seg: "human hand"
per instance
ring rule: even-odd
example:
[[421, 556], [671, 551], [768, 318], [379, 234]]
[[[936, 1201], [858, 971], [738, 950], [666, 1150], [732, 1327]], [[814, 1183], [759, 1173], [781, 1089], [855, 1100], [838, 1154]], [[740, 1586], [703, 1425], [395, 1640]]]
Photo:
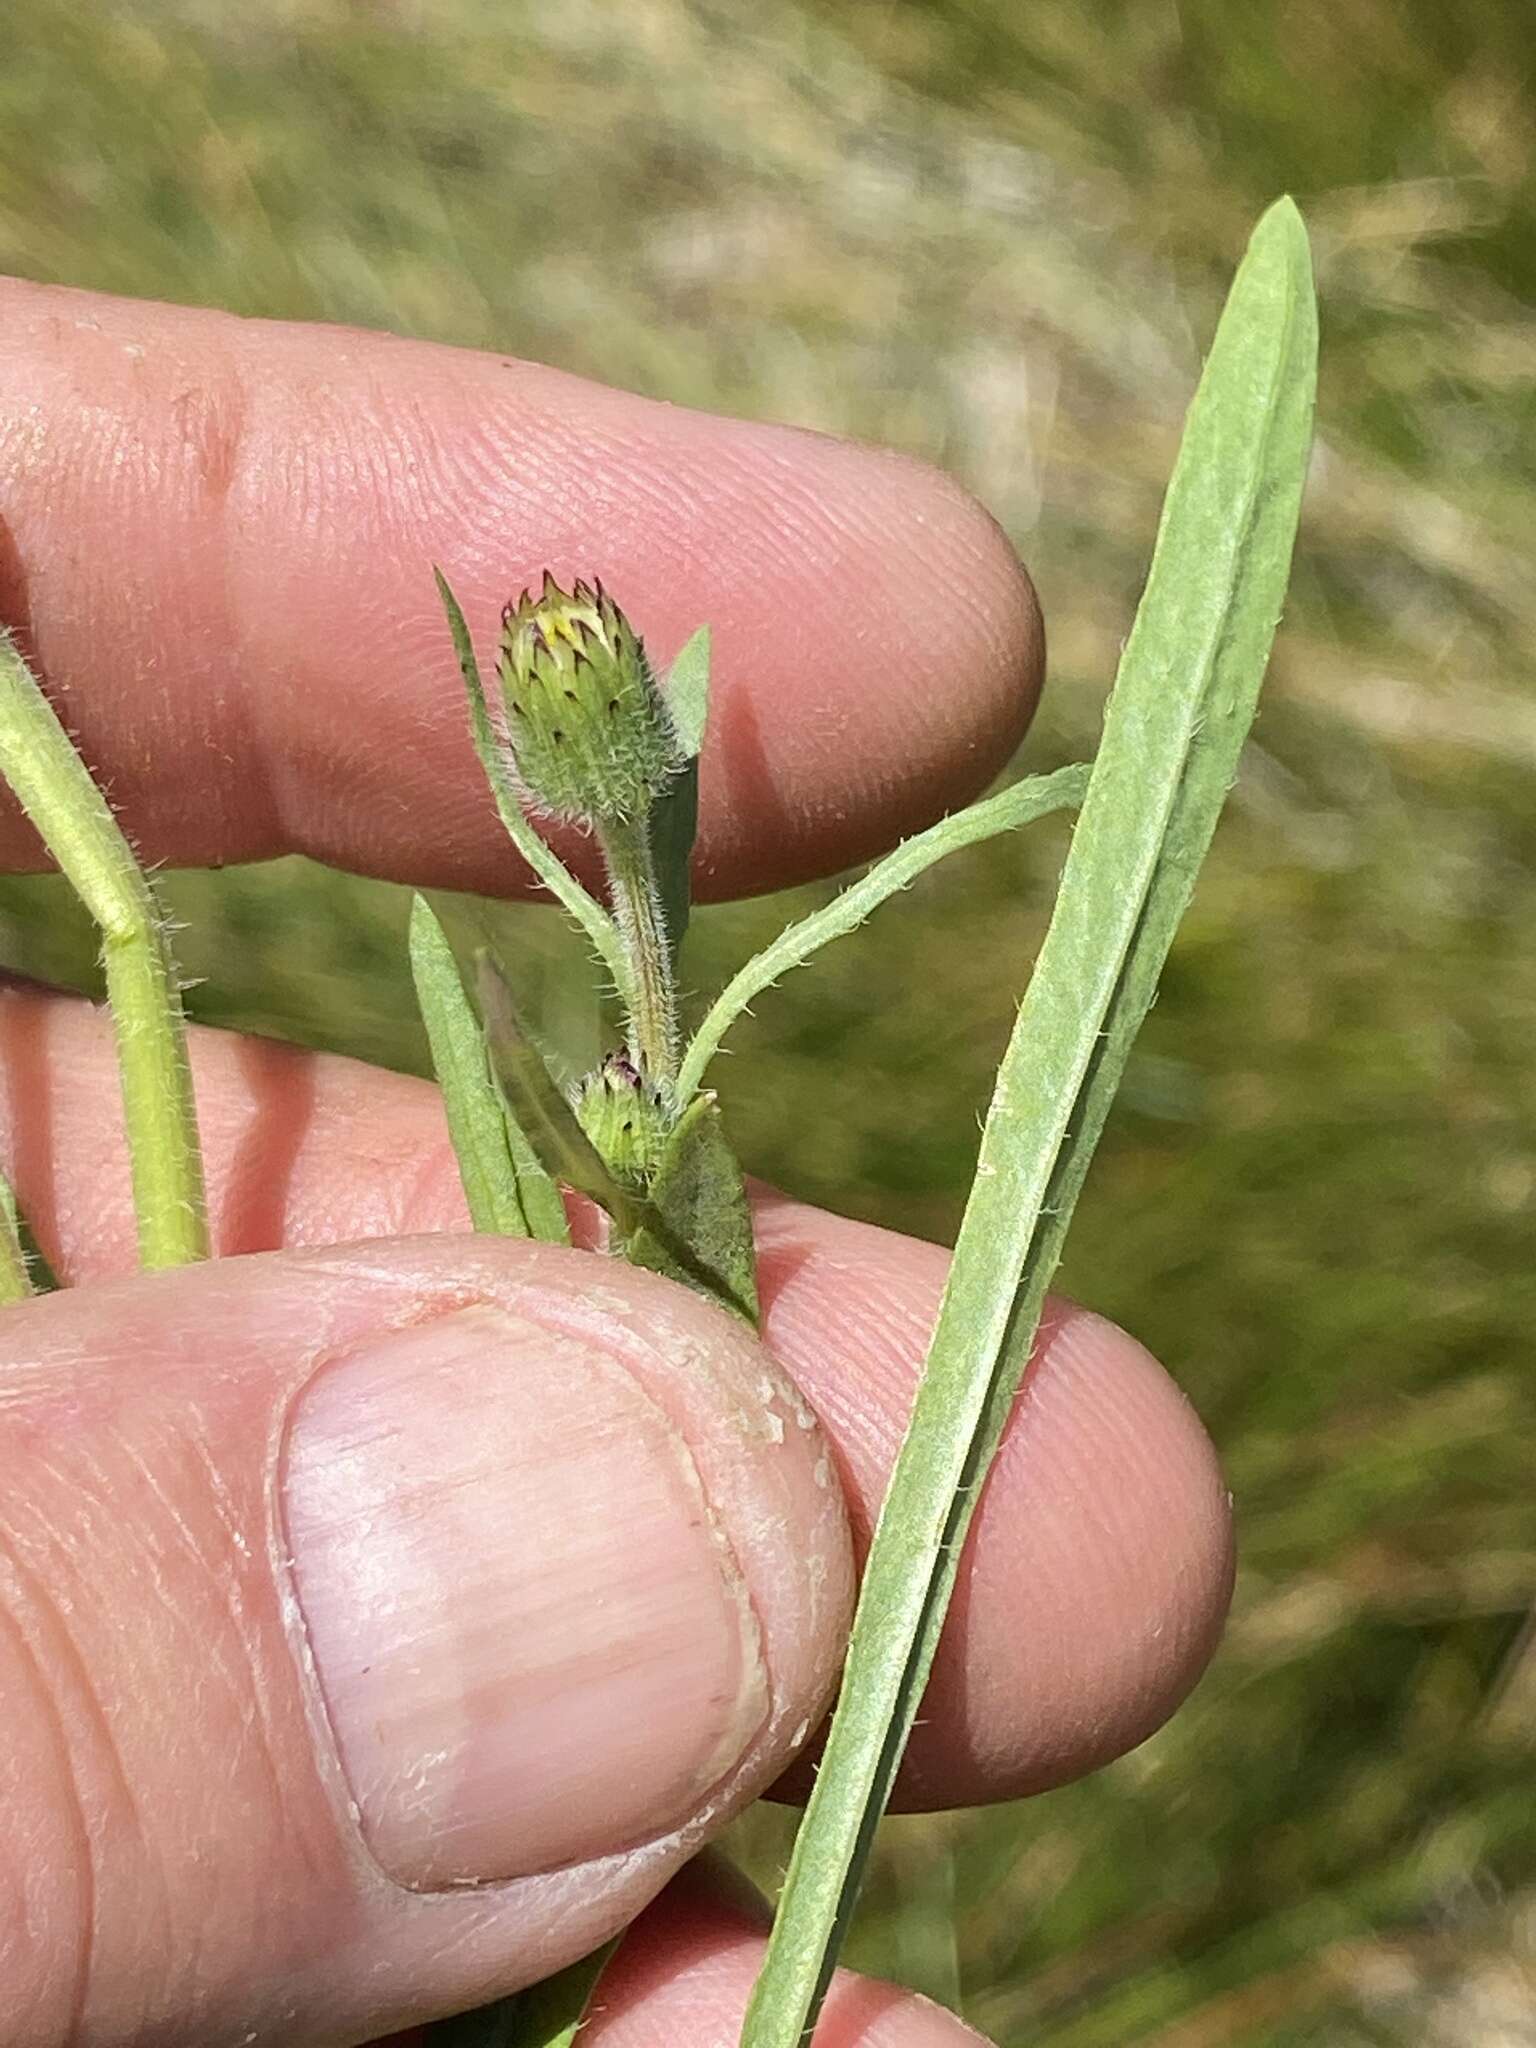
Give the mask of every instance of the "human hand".
[[[764, 1194], [757, 1205], [766, 1347], [654, 1275], [538, 1245], [470, 1238], [436, 1092], [420, 1082], [213, 1031], [192, 1034], [216, 1250], [258, 1256], [138, 1277], [110, 1035], [88, 1004], [19, 987], [0, 994], [0, 1138], [31, 1221], [69, 1289], [0, 1317], [0, 1959], [14, 2046], [354, 2042], [509, 1990], [595, 1946], [659, 1893], [607, 1974], [589, 2048], [731, 2043], [763, 1940], [757, 1908], [712, 1867], [681, 1868], [727, 1817], [781, 1776], [824, 1709], [847, 1627], [850, 1571], [840, 1493], [861, 1548], [888, 1472], [943, 1275], [942, 1252]], [[845, 866], [976, 791], [1012, 751], [1037, 690], [1041, 650], [1031, 592], [992, 523], [943, 478], [895, 457], [781, 429], [714, 421], [518, 363], [333, 330], [280, 327], [11, 284], [0, 289], [0, 614], [18, 630], [147, 860], [207, 863], [296, 851], [418, 883], [503, 890], [510, 856], [480, 784], [427, 565], [445, 563], [474, 625], [541, 570], [602, 572], [659, 654], [711, 621], [717, 690], [701, 817], [700, 894], [731, 894]], [[1098, 1318], [1057, 1301], [990, 1482], [902, 1786], [908, 1804], [1007, 1798], [1089, 1770], [1145, 1736], [1194, 1682], [1218, 1631], [1231, 1575], [1225, 1496], [1199, 1425], [1144, 1351]], [[921, 2001], [845, 1977], [822, 2026], [836, 2048], [935, 2048], [971, 2037]], [[33, 864], [30, 828], [5, 812], [0, 862]]]

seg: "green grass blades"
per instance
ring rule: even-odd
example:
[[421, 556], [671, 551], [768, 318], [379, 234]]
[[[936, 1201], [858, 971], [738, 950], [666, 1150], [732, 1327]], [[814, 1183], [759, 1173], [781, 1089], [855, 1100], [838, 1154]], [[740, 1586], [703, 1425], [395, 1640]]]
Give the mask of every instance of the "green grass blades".
[[741, 1168], [724, 1134], [713, 1094], [696, 1095], [670, 1133], [647, 1192], [647, 1216], [623, 1245], [624, 1256], [633, 1264], [664, 1273], [710, 1298], [755, 1328], [759, 1320], [755, 1250], [751, 1217]]
[[208, 1244], [202, 1167], [180, 993], [163, 911], [111, 811], [9, 634], [0, 628], [0, 771], [100, 930], [101, 956], [116, 1035], [141, 1263], [152, 1270], [207, 1257]]
[[909, 885], [922, 872], [951, 853], [1054, 812], [1080, 804], [1088, 782], [1089, 768], [1081, 764], [1017, 783], [912, 837], [835, 897], [832, 902], [791, 926], [740, 969], [710, 1008], [683, 1056], [678, 1085], [679, 1099], [686, 1103], [696, 1091], [727, 1032], [759, 994], [834, 940], [854, 930], [888, 897]]
[[1305, 231], [1293, 205], [1283, 200], [1261, 220], [1231, 291], [1186, 427], [1137, 621], [1126, 646], [1050, 926], [999, 1073], [972, 1188], [916, 1402], [872, 1545], [836, 1712], [818, 1778], [795, 1844], [766, 1959], [747, 2012], [742, 2048], [791, 2048], [810, 2040], [880, 1813], [884, 1809], [933, 1657], [969, 1520], [1026, 1361], [1046, 1287], [1095, 1143], [1238, 763], [1283, 601], [1310, 441], [1316, 358], [1315, 312]]
[[472, 1222], [477, 1231], [568, 1244], [569, 1233], [560, 1192], [512, 1113], [491, 1070], [482, 1027], [464, 989], [453, 950], [441, 924], [424, 897], [414, 896], [408, 937], [412, 973]]

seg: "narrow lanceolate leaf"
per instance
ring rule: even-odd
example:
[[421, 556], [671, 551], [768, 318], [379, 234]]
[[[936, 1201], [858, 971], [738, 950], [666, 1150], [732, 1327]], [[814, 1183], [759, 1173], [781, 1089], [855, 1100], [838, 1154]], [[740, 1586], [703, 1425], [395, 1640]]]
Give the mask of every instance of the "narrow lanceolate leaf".
[[472, 1222], [477, 1231], [568, 1243], [569, 1237], [563, 1203], [556, 1186], [517, 1124], [492, 1073], [481, 1024], [466, 994], [448, 936], [427, 901], [418, 894], [412, 904], [408, 942], [413, 976]]
[[571, 1242], [569, 1223], [558, 1183], [545, 1167], [537, 1151], [504, 1097], [501, 1105], [505, 1116], [507, 1139], [523, 1211], [532, 1237], [539, 1242], [569, 1246]]
[[22, 1241], [18, 1208], [8, 1180], [0, 1176], [0, 1306], [28, 1298], [34, 1291], [26, 1253]]
[[512, 1112], [550, 1174], [600, 1204], [626, 1237], [639, 1225], [643, 1204], [615, 1178], [581, 1127], [564, 1092], [521, 1019], [505, 977], [489, 952], [480, 952], [476, 964], [477, 991], [491, 1068]]
[[710, 638], [708, 625], [700, 627], [682, 647], [662, 688], [684, 763], [649, 811], [649, 833], [663, 920], [675, 978], [679, 951], [687, 930], [691, 906], [690, 867], [698, 820], [699, 759], [707, 724], [710, 669]]
[[505, 829], [527, 864], [579, 925], [623, 993], [627, 985], [627, 969], [619, 936], [610, 915], [558, 859], [529, 821], [510, 778], [493, 725], [475, 653], [464, 616], [441, 570], [433, 569], [438, 591], [448, 622], [468, 698], [473, 742]]
[[409, 929], [409, 953], [414, 983], [471, 1218], [477, 1231], [523, 1237], [531, 1235], [512, 1164], [500, 1094], [491, 1074], [479, 1022], [465, 994], [453, 953], [443, 928], [423, 896], [413, 896]]
[[101, 931], [103, 965], [115, 1030], [141, 1262], [147, 1268], [164, 1268], [206, 1257], [208, 1248], [202, 1166], [180, 991], [162, 910], [111, 810], [8, 632], [0, 627], [0, 771], [41, 836], [49, 851]]
[[618, 1945], [616, 1939], [574, 1964], [522, 1992], [471, 2013], [434, 2024], [425, 2033], [426, 2048], [574, 2048], [602, 1972]]
[[680, 1100], [687, 1102], [701, 1082], [727, 1031], [759, 994], [833, 940], [851, 932], [882, 903], [948, 854], [1082, 801], [1090, 770], [1079, 764], [1022, 781], [915, 835], [841, 892], [830, 903], [791, 926], [739, 971], [710, 1008], [682, 1060], [678, 1085]]
[[1237, 766], [1283, 601], [1309, 445], [1315, 376], [1316, 326], [1305, 228], [1288, 200], [1261, 221], [1231, 292], [1185, 431], [1145, 592], [1123, 657], [1050, 927], [1001, 1067], [972, 1188], [914, 1409], [872, 1545], [837, 1709], [742, 2037], [744, 2048], [789, 2048], [810, 2039], [879, 1813], [883, 1811], [928, 1674], [971, 1515], [1034, 1337], [1044, 1293], [1099, 1132]]
[[741, 1168], [725, 1136], [713, 1094], [697, 1094], [669, 1135], [648, 1191], [649, 1215], [621, 1247], [629, 1262], [665, 1274], [696, 1290], [756, 1327], [759, 1319], [755, 1249], [749, 1208]]
[[683, 758], [696, 759], [702, 750], [707, 726], [710, 680], [711, 644], [710, 629], [707, 624], [697, 628], [676, 656], [662, 684], [662, 691]]

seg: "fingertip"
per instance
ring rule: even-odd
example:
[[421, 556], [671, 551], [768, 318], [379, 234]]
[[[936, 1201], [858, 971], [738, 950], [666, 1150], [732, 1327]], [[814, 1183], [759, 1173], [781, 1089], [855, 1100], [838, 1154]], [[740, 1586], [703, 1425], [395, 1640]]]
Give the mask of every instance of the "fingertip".
[[957, 1606], [958, 1626], [971, 1646], [954, 1681], [966, 1688], [971, 1767], [1005, 1797], [1042, 1790], [1090, 1771], [1137, 1746], [1168, 1719], [1197, 1683], [1218, 1643], [1231, 1597], [1235, 1563], [1231, 1503], [1214, 1447], [1185, 1395], [1144, 1346], [1108, 1320], [1071, 1303], [1054, 1303], [1045, 1320], [1016, 1413], [993, 1468]]
[[[0, 1372], [8, 1478], [4, 1538], [23, 1566], [6, 1595], [3, 1714], [18, 1744], [14, 1835], [38, 1854], [0, 1859], [0, 1917], [34, 1894], [51, 1902], [21, 1960], [22, 2037], [171, 2035], [194, 2004], [209, 2039], [239, 2025], [338, 2040], [491, 1997], [574, 1959], [628, 1920], [696, 1845], [773, 1778], [825, 1709], [846, 1635], [852, 1580], [841, 1510], [809, 1412], [743, 1328], [678, 1287], [556, 1247], [440, 1235], [204, 1263], [17, 1304]], [[82, 1897], [92, 1954], [90, 2015], [67, 2011]], [[81, 1799], [100, 1812], [110, 1853], [96, 1860], [71, 1820]], [[164, 1699], [198, 1701], [178, 1744], [165, 1745]], [[678, 1729], [695, 1754], [676, 1770]]]
[[[699, 880], [709, 896], [802, 880], [813, 871], [800, 849], [816, 846], [839, 865], [851, 865], [979, 794], [1002, 771], [1024, 737], [1038, 701], [1044, 670], [1044, 632], [1035, 588], [1008, 538], [984, 507], [951, 477], [926, 462], [862, 444], [788, 430], [710, 422], [723, 438], [713, 455], [718, 471], [733, 469], [765, 527], [754, 551], [739, 528], [729, 575], [710, 594], [718, 681], [716, 752], [707, 760], [703, 791], [706, 854]], [[765, 856], [761, 827], [765, 812], [776, 815], [781, 839]]]
[[[1220, 1632], [1233, 1572], [1231, 1510], [1212, 1449], [1184, 1397], [1139, 1344], [1095, 1315], [1059, 1302], [1049, 1309], [1023, 1395], [985, 1492], [901, 1794], [904, 1804], [945, 1805], [1009, 1796], [1061, 1781], [1139, 1742], [1192, 1687]], [[224, 1253], [464, 1228], [467, 1219], [438, 1094], [424, 1083], [209, 1032], [192, 1033], [192, 1053], [207, 1149], [210, 1206]], [[758, 1189], [755, 1216], [768, 1345], [822, 1418], [842, 1489], [819, 1486], [814, 1460], [794, 1512], [808, 1528], [839, 1490], [846, 1494], [858, 1541], [866, 1544], [903, 1429], [946, 1273], [944, 1250], [806, 1207]], [[128, 1164], [115, 1111], [117, 1079], [109, 1029], [90, 1007], [18, 988], [0, 1000], [1, 1125], [21, 1196], [56, 1267], [71, 1280], [102, 1278], [133, 1263]], [[823, 1648], [836, 1629], [830, 1620], [809, 1633]], [[808, 1677], [790, 1688], [806, 1698], [817, 1690]]]
[[[663, 666], [702, 622], [713, 628], [712, 723], [702, 773], [698, 891], [713, 898], [786, 885], [856, 863], [977, 794], [1004, 766], [1027, 726], [1040, 686], [1044, 647], [1032, 585], [999, 527], [952, 478], [909, 458], [804, 430], [712, 417], [506, 358], [345, 330], [261, 322], [2, 282], [0, 448], [17, 456], [0, 610], [23, 628], [51, 689], [67, 694], [71, 727], [149, 855], [194, 866], [294, 852], [397, 879], [510, 894], [520, 880], [465, 738], [462, 692], [430, 569], [441, 566], [484, 648], [507, 597], [549, 567], [563, 580], [600, 572]], [[36, 862], [36, 840], [0, 803], [0, 865]]]

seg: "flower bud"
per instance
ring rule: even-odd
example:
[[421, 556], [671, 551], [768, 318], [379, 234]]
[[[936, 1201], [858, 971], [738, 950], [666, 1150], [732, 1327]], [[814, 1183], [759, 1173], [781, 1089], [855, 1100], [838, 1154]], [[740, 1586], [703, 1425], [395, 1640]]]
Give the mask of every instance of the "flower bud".
[[507, 732], [517, 777], [532, 802], [552, 817], [589, 827], [644, 818], [678, 767], [680, 751], [664, 700], [652, 674], [641, 641], [600, 583], [575, 582], [572, 595], [565, 594], [546, 570], [539, 599], [526, 592], [504, 611], [498, 668], [502, 686]]
[[673, 1118], [664, 1092], [646, 1078], [626, 1053], [607, 1054], [601, 1066], [577, 1085], [572, 1104], [581, 1127], [615, 1178], [627, 1185], [643, 1190], [656, 1170]]

